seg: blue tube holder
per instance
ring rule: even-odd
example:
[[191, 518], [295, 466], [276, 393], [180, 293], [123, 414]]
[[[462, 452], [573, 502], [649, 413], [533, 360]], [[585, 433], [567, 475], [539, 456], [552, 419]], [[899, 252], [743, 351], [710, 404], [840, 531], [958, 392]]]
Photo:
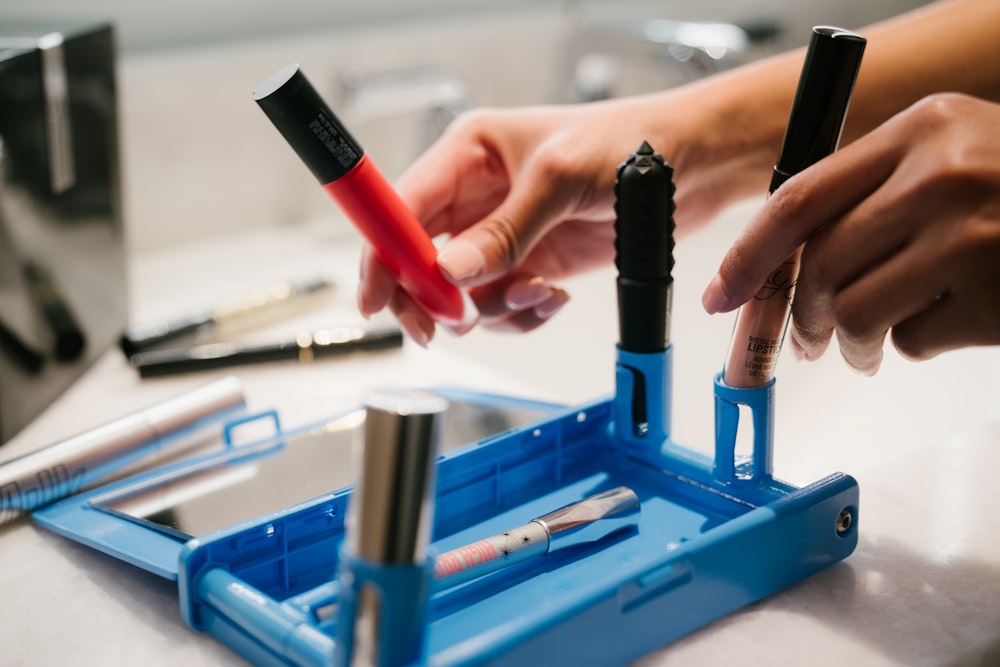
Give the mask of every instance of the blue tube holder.
[[354, 661], [356, 629], [355, 624], [365, 588], [369, 590], [379, 609], [371, 612], [379, 618], [378, 635], [371, 638], [373, 653], [370, 661], [362, 660], [359, 664], [370, 664], [380, 667], [390, 667], [423, 663], [425, 659], [425, 643], [427, 608], [434, 568], [432, 559], [427, 559], [425, 563], [412, 565], [381, 565], [353, 556], [345, 549], [341, 556], [337, 621], [337, 647], [334, 653], [334, 667], [348, 667], [359, 662]]
[[[505, 568], [453, 587], [428, 586], [429, 570], [417, 566], [401, 573], [353, 561], [343, 555], [345, 511], [353, 489], [340, 489], [281, 512], [188, 542], [181, 551], [179, 580], [183, 615], [193, 627], [210, 632], [254, 664], [320, 666], [348, 664], [353, 646], [352, 609], [361, 585], [373, 585], [404, 605], [385, 616], [385, 624], [399, 623], [400, 650], [385, 664], [446, 666], [546, 664], [602, 665], [627, 663], [743, 606], [795, 584], [847, 557], [857, 545], [858, 485], [852, 477], [838, 472], [799, 488], [771, 475], [775, 383], [753, 390], [734, 389], [715, 379], [716, 439], [714, 456], [675, 443], [670, 435], [671, 347], [661, 353], [639, 355], [618, 350], [615, 396], [560, 409], [536, 421], [443, 454], [438, 459], [432, 549], [439, 553], [494, 535], [600, 491], [628, 485], [640, 499], [638, 526]], [[744, 461], [736, 455], [741, 406], [749, 407], [754, 433], [752, 453]], [[351, 590], [342, 593], [336, 572], [350, 572]], [[244, 588], [241, 595], [217, 591], [236, 582]]]

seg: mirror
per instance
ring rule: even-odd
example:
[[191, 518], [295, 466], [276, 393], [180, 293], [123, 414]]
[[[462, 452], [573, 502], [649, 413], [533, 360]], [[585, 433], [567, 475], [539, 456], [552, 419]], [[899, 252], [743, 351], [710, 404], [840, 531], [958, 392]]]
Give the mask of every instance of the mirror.
[[[315, 428], [229, 449], [224, 456], [204, 459], [175, 472], [156, 476], [91, 500], [92, 506], [185, 540], [283, 509], [352, 484], [354, 480], [352, 445], [364, 424], [365, 412], [360, 408], [337, 417]], [[537, 420], [549, 413], [554, 406], [527, 402], [493, 403], [451, 398], [440, 423], [439, 452], [444, 452]]]

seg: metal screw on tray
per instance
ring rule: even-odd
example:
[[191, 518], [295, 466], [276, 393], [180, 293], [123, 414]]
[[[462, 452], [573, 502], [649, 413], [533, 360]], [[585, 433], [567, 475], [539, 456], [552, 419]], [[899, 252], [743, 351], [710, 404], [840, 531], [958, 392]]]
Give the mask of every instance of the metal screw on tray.
[[838, 535], [844, 535], [850, 530], [853, 525], [853, 512], [848, 508], [844, 508], [839, 514], [836, 521], [836, 531]]

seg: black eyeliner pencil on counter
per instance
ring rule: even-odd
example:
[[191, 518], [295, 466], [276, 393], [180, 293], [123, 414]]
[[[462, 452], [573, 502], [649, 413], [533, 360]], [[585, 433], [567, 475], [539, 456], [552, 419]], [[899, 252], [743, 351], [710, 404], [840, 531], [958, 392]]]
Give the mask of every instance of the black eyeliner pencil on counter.
[[0, 348], [12, 362], [28, 374], [38, 374], [45, 365], [45, 357], [27, 343], [0, 319]]
[[295, 339], [274, 344], [256, 345], [245, 345], [233, 343], [212, 343], [189, 348], [153, 350], [131, 356], [130, 362], [143, 378], [270, 362], [295, 360], [301, 363], [307, 363], [316, 359], [362, 351], [371, 351], [401, 347], [404, 341], [400, 328], [369, 329], [358, 327], [339, 327], [298, 334]]
[[128, 357], [157, 346], [205, 331], [254, 317], [273, 314], [284, 306], [288, 306], [305, 298], [325, 292], [333, 287], [333, 283], [325, 278], [315, 278], [297, 282], [283, 280], [268, 287], [210, 308], [172, 319], [132, 326], [122, 334], [119, 344], [124, 354]]
[[52, 333], [54, 341], [53, 353], [56, 359], [63, 362], [75, 361], [81, 357], [86, 346], [86, 337], [48, 269], [35, 262], [27, 262], [22, 269], [30, 297], [41, 313], [44, 320]]

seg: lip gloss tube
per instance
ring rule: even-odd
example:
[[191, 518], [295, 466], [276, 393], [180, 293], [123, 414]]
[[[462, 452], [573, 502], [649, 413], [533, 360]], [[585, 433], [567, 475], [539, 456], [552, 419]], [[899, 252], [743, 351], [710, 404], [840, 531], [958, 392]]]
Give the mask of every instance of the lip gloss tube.
[[447, 279], [437, 264], [437, 250], [427, 233], [360, 145], [323, 100], [296, 63], [283, 68], [261, 83], [252, 93], [255, 101], [354, 225], [371, 245], [379, 259], [402, 286], [428, 313], [452, 332], [458, 334], [469, 331], [478, 318], [478, 313], [469, 295]]
[[[769, 195], [791, 177], [834, 152], [837, 148], [866, 43], [865, 38], [853, 32], [830, 26], [816, 26], [813, 30], [796, 92], [779, 159], [772, 175]], [[786, 329], [799, 268], [800, 248], [774, 270], [752, 299], [742, 306], [738, 313], [728, 357], [723, 374], [725, 385], [736, 388], [764, 387], [771, 381]]]

